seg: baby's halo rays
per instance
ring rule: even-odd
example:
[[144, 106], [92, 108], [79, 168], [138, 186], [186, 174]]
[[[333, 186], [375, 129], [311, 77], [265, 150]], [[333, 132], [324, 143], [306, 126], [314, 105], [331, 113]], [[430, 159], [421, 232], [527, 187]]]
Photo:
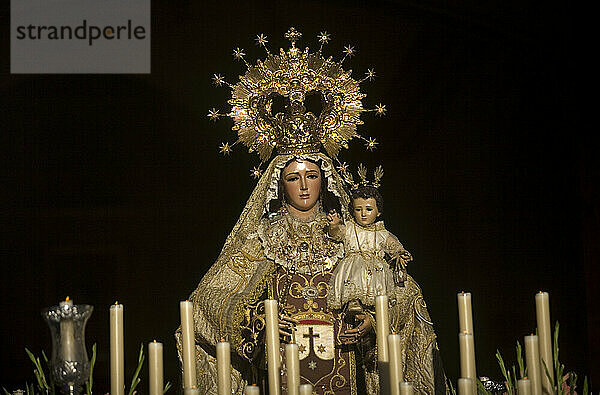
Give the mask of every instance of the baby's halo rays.
[[[206, 115], [213, 123], [224, 117], [230, 117], [234, 122], [232, 129], [238, 133], [235, 142], [225, 141], [219, 145], [219, 152], [226, 156], [230, 155], [236, 145], [241, 144], [247, 147], [249, 153], [257, 152], [261, 162], [250, 171], [250, 175], [257, 179], [262, 175], [264, 165], [272, 156], [274, 150], [279, 154], [324, 152], [338, 164], [338, 168], [347, 169], [347, 165], [339, 161], [338, 154], [341, 148], [349, 148], [348, 142], [354, 138], [361, 140], [369, 151], [376, 149], [379, 142], [373, 137], [363, 137], [355, 129], [364, 122], [359, 118], [363, 112], [371, 112], [380, 117], [387, 113], [386, 105], [380, 103], [371, 109], [363, 108], [362, 99], [367, 95], [360, 90], [360, 84], [376, 79], [376, 71], [369, 67], [361, 79], [352, 79], [352, 70], [343, 70], [343, 63], [358, 53], [354, 45], [345, 45], [340, 60], [336, 62], [332, 56], [324, 57], [323, 49], [331, 40], [331, 34], [324, 30], [317, 34], [318, 50], [311, 53], [308, 47], [303, 50], [296, 46], [304, 35], [292, 26], [283, 36], [292, 44], [287, 50], [281, 49], [273, 54], [268, 47], [269, 39], [263, 32], [255, 36], [254, 43], [265, 50], [266, 58], [257, 60], [255, 65], [247, 61], [245, 48], [237, 47], [232, 51], [233, 58], [246, 66], [237, 83], [229, 83], [221, 73], [214, 73], [211, 78], [216, 87], [228, 87], [232, 93], [228, 103], [231, 107], [228, 113], [213, 106]], [[304, 100], [312, 92], [320, 93], [322, 109], [318, 115], [305, 110]], [[274, 96], [281, 96], [289, 103], [285, 111], [275, 114], [272, 106]]]
[[341, 166], [338, 166], [338, 170], [340, 173], [344, 182], [345, 182], [349, 189], [353, 191], [361, 187], [369, 186], [378, 189], [381, 185], [381, 180], [384, 174], [383, 167], [380, 165], [375, 168], [373, 172], [373, 181], [368, 180], [368, 172], [366, 167], [361, 162], [358, 166], [357, 173], [359, 179], [358, 183], [354, 181], [354, 178], [349, 170], [349, 166], [344, 162]]

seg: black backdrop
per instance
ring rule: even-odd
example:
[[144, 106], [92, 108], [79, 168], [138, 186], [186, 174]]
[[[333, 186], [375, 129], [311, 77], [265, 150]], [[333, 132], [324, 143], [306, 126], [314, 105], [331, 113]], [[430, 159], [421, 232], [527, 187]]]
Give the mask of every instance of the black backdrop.
[[[593, 303], [596, 292], [598, 248], [597, 158], [579, 120], [582, 111], [578, 88], [584, 79], [580, 69], [584, 48], [579, 14], [565, 5], [545, 4], [542, 9], [532, 2], [444, 2], [432, 0], [419, 2], [256, 2], [152, 2], [152, 73], [148, 75], [9, 75], [8, 23], [3, 23], [2, 102], [2, 201], [0, 233], [2, 237], [0, 384], [12, 389], [33, 378], [31, 365], [23, 351], [26, 346], [37, 354], [50, 351], [49, 332], [38, 311], [70, 295], [76, 302], [94, 304], [95, 310], [87, 329], [87, 345], [98, 344], [99, 353], [95, 377], [97, 391], [108, 392], [108, 306], [117, 300], [125, 305], [126, 366], [130, 378], [140, 344], [156, 339], [165, 343], [166, 379], [179, 384], [173, 333], [178, 324], [178, 303], [190, 293], [219, 252], [255, 183], [247, 175], [257, 160], [239, 149], [229, 158], [220, 157], [217, 145], [234, 137], [229, 119], [210, 124], [206, 115], [211, 106], [226, 110], [227, 89], [211, 86], [211, 73], [220, 72], [231, 82], [245, 69], [230, 56], [234, 47], [245, 48], [250, 60], [265, 55], [252, 41], [257, 33], [267, 34], [272, 51], [288, 45], [282, 34], [292, 25], [305, 35], [298, 46], [316, 48], [316, 34], [327, 29], [333, 37], [325, 52], [339, 58], [344, 45], [355, 44], [359, 54], [345, 63], [358, 76], [373, 66], [379, 78], [365, 85], [367, 108], [385, 102], [390, 113], [381, 120], [365, 113], [362, 134], [378, 138], [380, 148], [371, 154], [356, 141], [341, 157], [352, 164], [385, 165], [386, 225], [416, 257], [410, 271], [421, 285], [436, 327], [448, 377], [457, 380], [458, 364], [456, 291], [468, 290], [473, 293], [478, 374], [501, 378], [494, 355], [497, 348], [513, 363], [515, 342], [535, 329], [534, 294], [541, 288], [551, 293], [551, 319], [561, 321], [561, 357], [567, 368], [598, 377], [598, 309]], [[145, 369], [140, 391], [147, 391]], [[8, 21], [8, 8], [2, 7], [3, 19]]]

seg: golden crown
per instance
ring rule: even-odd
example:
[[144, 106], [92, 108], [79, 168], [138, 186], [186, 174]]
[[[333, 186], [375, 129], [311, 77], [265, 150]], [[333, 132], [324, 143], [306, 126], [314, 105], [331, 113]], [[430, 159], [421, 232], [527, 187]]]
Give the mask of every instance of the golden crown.
[[[232, 144], [227, 142], [220, 145], [220, 153], [229, 154], [234, 146], [241, 142], [251, 152], [258, 152], [262, 164], [270, 158], [274, 149], [280, 154], [319, 152], [322, 147], [328, 155], [336, 160], [341, 147], [348, 148], [348, 142], [354, 138], [362, 139], [368, 149], [373, 150], [378, 143], [374, 138], [364, 138], [357, 133], [356, 129], [362, 122], [359, 115], [364, 112], [373, 112], [382, 117], [386, 112], [386, 105], [380, 104], [373, 109], [364, 109], [362, 99], [367, 95], [360, 91], [360, 83], [375, 78], [375, 72], [369, 68], [363, 79], [356, 80], [351, 77], [351, 70], [344, 71], [342, 63], [356, 53], [354, 47], [349, 45], [344, 48], [344, 56], [339, 62], [323, 57], [322, 48], [331, 40], [329, 32], [322, 32], [317, 36], [320, 46], [318, 51], [311, 53], [307, 47], [303, 52], [295, 44], [303, 35], [292, 27], [284, 35], [291, 42], [291, 46], [286, 52], [282, 47], [278, 55], [272, 54], [267, 47], [267, 37], [262, 34], [256, 36], [255, 42], [267, 51], [267, 58], [252, 65], [246, 61], [244, 49], [236, 48], [233, 52], [234, 58], [245, 63], [247, 70], [237, 84], [230, 84], [219, 74], [213, 74], [213, 83], [218, 86], [227, 86], [231, 89], [230, 112], [224, 115], [213, 107], [207, 116], [214, 121], [226, 115], [234, 120], [233, 130], [237, 131], [237, 140]], [[320, 96], [321, 108], [317, 111], [307, 111], [306, 101], [313, 96]], [[260, 166], [254, 168], [251, 173], [255, 177], [261, 176]], [[278, 111], [277, 104], [282, 104], [282, 111]]]
[[338, 168], [342, 177], [342, 178], [351, 190], [355, 190], [359, 188], [359, 187], [368, 186], [376, 188], [379, 188], [381, 184], [381, 179], [384, 173], [383, 168], [381, 165], [375, 168], [373, 175], [374, 176], [373, 181], [367, 180], [367, 168], [363, 164], [359, 164], [357, 173], [358, 175], [359, 181], [355, 182], [353, 177], [349, 170], [348, 171], [348, 166], [344, 163], [339, 166]]

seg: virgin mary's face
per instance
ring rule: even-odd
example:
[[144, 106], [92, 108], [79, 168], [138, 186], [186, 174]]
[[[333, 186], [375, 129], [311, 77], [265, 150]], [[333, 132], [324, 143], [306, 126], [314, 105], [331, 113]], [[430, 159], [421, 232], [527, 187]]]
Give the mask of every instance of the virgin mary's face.
[[292, 161], [283, 169], [282, 178], [287, 201], [293, 208], [303, 212], [309, 211], [315, 207], [320, 195], [321, 183], [321, 172], [319, 166], [313, 162], [305, 161]]

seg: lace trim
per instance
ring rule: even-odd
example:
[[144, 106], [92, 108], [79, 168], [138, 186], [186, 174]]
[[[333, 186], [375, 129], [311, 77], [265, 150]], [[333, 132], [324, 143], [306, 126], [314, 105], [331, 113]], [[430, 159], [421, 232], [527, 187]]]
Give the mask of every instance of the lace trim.
[[257, 234], [260, 240], [266, 257], [281, 266], [293, 272], [296, 271], [303, 274], [313, 274], [331, 270], [344, 255], [343, 245], [327, 238], [322, 230], [328, 223], [324, 213], [319, 212], [314, 220], [310, 222], [304, 222], [293, 217], [284, 209], [279, 212], [273, 219], [263, 219], [257, 230]]
[[353, 222], [356, 226], [365, 230], [373, 231], [378, 230], [376, 231], [385, 230], [384, 221], [379, 221], [369, 225], [362, 225], [358, 223], [354, 220]]

